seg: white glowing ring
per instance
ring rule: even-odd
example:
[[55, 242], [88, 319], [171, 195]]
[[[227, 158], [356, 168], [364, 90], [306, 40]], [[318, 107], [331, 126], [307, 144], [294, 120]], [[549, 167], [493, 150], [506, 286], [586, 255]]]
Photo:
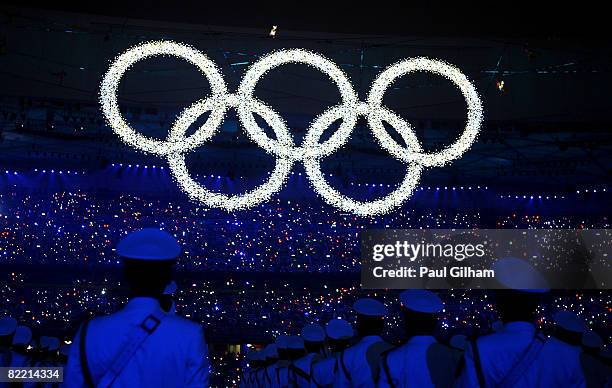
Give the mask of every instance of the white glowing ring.
[[[416, 163], [409, 164], [404, 179], [396, 189], [384, 197], [370, 202], [357, 201], [345, 196], [330, 186], [323, 175], [320, 166], [320, 158], [316, 157], [304, 158], [304, 167], [310, 182], [315, 190], [328, 204], [352, 213], [362, 216], [385, 213], [394, 208], [399, 206], [409, 198], [417, 184], [423, 167]], [[409, 124], [381, 106], [378, 114], [386, 121], [392, 125], [401, 136], [409, 149], [413, 149], [417, 152], [421, 152], [422, 148], [414, 132]], [[304, 140], [304, 147], [311, 147], [317, 144], [325, 128], [342, 116], [330, 113], [319, 116], [313, 125], [314, 130], [308, 133]], [[364, 116], [368, 114], [368, 107], [363, 103], [358, 106], [357, 112]]]
[[[230, 94], [216, 65], [202, 53], [186, 45], [167, 41], [139, 44], [119, 56], [112, 64], [102, 81], [100, 96], [103, 112], [112, 128], [124, 142], [139, 150], [165, 157], [169, 163], [171, 173], [183, 190], [193, 199], [212, 207], [222, 208], [229, 211], [251, 207], [268, 199], [281, 189], [296, 161], [303, 161], [310, 182], [317, 193], [332, 206], [363, 216], [381, 214], [399, 206], [411, 196], [424, 167], [439, 166], [457, 158], [470, 147], [475, 140], [482, 122], [482, 105], [475, 88], [457, 68], [441, 61], [424, 58], [407, 59], [390, 66], [377, 77], [372, 86], [366, 103], [360, 102], [348, 78], [338, 66], [321, 55], [299, 49], [278, 51], [260, 59], [250, 67], [235, 94]], [[122, 76], [133, 64], [142, 59], [159, 55], [169, 55], [184, 59], [195, 65], [207, 78], [211, 87], [212, 95], [191, 105], [180, 114], [170, 130], [166, 140], [151, 139], [138, 133], [130, 127], [121, 114], [117, 99], [118, 86]], [[381, 106], [385, 91], [399, 77], [415, 71], [433, 72], [449, 79], [460, 89], [467, 103], [467, 122], [465, 130], [455, 142], [441, 151], [433, 153], [424, 152], [420, 143], [410, 125], [398, 115]], [[237, 109], [239, 119], [249, 137], [258, 145], [277, 157], [275, 169], [265, 183], [244, 194], [230, 196], [209, 191], [194, 180], [186, 169], [185, 154], [210, 140], [220, 127], [226, 111], [231, 108]], [[408, 165], [406, 175], [398, 188], [383, 198], [368, 202], [357, 201], [343, 195], [329, 185], [322, 174], [320, 166], [321, 159], [331, 154], [347, 143], [359, 115], [366, 117], [376, 139], [392, 156]], [[307, 130], [302, 146], [297, 147], [284, 120], [271, 108], [254, 97], [254, 90], [260, 78], [271, 69], [287, 63], [304, 63], [325, 73], [338, 87], [342, 100], [340, 104], [330, 107], [316, 118]], [[270, 139], [255, 121], [254, 112], [262, 117], [275, 132], [276, 140]], [[339, 128], [326, 142], [318, 143], [326, 128], [337, 119], [343, 119]], [[402, 147], [386, 132], [383, 121], [391, 125], [403, 138], [407, 148]], [[186, 136], [187, 130], [200, 116], [210, 110], [210, 116], [191, 136]]]
[[[461, 156], [474, 142], [479, 132], [483, 117], [482, 106], [479, 96], [475, 88], [463, 73], [453, 66], [442, 61], [420, 57], [411, 59], [405, 59], [387, 68], [374, 81], [368, 96], [369, 111], [368, 122], [381, 146], [397, 158], [407, 163], [416, 162], [428, 167], [441, 166]], [[389, 135], [384, 128], [383, 119], [378, 114], [386, 90], [396, 79], [406, 74], [418, 71], [422, 71], [435, 73], [444, 76], [455, 84], [463, 95], [467, 104], [467, 123], [464, 131], [459, 138], [451, 145], [436, 153], [418, 152], [408, 152]]]
[[[187, 169], [184, 152], [175, 152], [166, 155], [171, 173], [181, 188], [193, 199], [201, 202], [208, 206], [232, 211], [251, 207], [267, 200], [277, 192], [281, 190], [291, 171], [294, 161], [287, 157], [279, 157], [276, 161], [275, 168], [265, 183], [246, 193], [232, 196], [208, 190], [193, 179]], [[290, 136], [289, 131], [276, 112], [262, 103], [254, 103], [251, 108], [271, 126], [280, 142], [286, 142]], [[191, 123], [183, 117], [191, 115], [185, 111], [179, 117], [171, 129], [170, 137], [178, 139], [184, 136]]]
[[[139, 150], [161, 156], [178, 151], [183, 152], [194, 149], [203, 144], [211, 134], [221, 125], [227, 108], [226, 103], [227, 88], [224, 79], [214, 63], [204, 54], [189, 46], [169, 41], [155, 41], [141, 44], [133, 47], [117, 57], [105, 75], [101, 84], [100, 99], [103, 112], [111, 128], [125, 143]], [[175, 141], [160, 140], [147, 137], [135, 131], [124, 119], [117, 100], [118, 87], [124, 73], [135, 63], [147, 57], [162, 56], [172, 56], [184, 59], [196, 66], [209, 81], [213, 95], [209, 100], [211, 114], [204, 124], [193, 134], [188, 138]], [[202, 104], [199, 102], [193, 105]]]
[[[279, 156], [288, 156], [295, 160], [301, 160], [305, 157], [317, 155], [320, 157], [329, 155], [347, 142], [357, 121], [356, 107], [358, 99], [353, 87], [344, 72], [334, 63], [321, 55], [301, 49], [291, 49], [272, 53], [261, 58], [250, 67], [244, 77], [237, 92], [239, 102], [238, 109], [238, 116], [248, 135], [255, 143], [265, 150]], [[255, 99], [254, 91], [259, 80], [270, 70], [287, 63], [301, 63], [311, 66], [327, 75], [337, 86], [342, 100], [341, 104], [331, 108], [320, 116], [325, 115], [330, 110], [335, 110], [342, 113], [342, 123], [336, 132], [324, 144], [316, 144], [310, 149], [303, 147], [296, 147], [292, 141], [288, 144], [284, 144], [269, 138], [256, 122], [251, 105]], [[313, 129], [309, 128], [306, 133]]]

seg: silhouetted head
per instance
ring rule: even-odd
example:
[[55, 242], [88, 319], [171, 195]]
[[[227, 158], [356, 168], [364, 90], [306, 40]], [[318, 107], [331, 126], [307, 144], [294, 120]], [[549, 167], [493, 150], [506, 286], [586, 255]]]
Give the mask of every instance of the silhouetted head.
[[161, 298], [168, 283], [172, 280], [175, 262], [170, 260], [160, 261], [148, 261], [128, 259], [124, 259], [123, 268], [125, 281], [127, 282], [132, 297], [139, 296], [144, 296], [157, 298]]
[[16, 320], [11, 317], [2, 317], [0, 320], [0, 346], [9, 348], [12, 344], [15, 333], [18, 325]]
[[325, 330], [318, 324], [307, 324], [302, 328], [301, 332], [301, 336], [304, 341], [304, 346], [307, 353], [315, 353], [319, 354], [322, 353], [326, 336]]
[[304, 341], [304, 344], [306, 353], [314, 353], [318, 354], [322, 353], [322, 351], [324, 346], [324, 342], [316, 342]]
[[303, 357], [306, 354], [304, 349], [288, 349], [288, 358], [290, 361], [294, 361], [299, 359]]
[[180, 245], [172, 235], [156, 228], [145, 228], [129, 234], [120, 241], [117, 247], [117, 254], [124, 259], [124, 277], [130, 289], [131, 296], [146, 296], [161, 299], [166, 287], [171, 281], [175, 262], [181, 251]]
[[549, 291], [549, 283], [545, 277], [529, 262], [523, 259], [512, 257], [507, 257], [498, 260], [492, 264], [495, 272], [495, 279], [501, 288], [495, 292], [497, 309], [501, 316], [501, 319], [504, 323], [516, 321], [534, 322], [535, 312], [543, 294]]
[[582, 336], [582, 345], [584, 352], [596, 356], [598, 356], [603, 347], [604, 343], [602, 338], [598, 334], [592, 330], [587, 330]]
[[288, 359], [291, 361], [297, 360], [305, 355], [304, 341], [301, 337], [297, 336], [287, 336], [287, 351]]
[[496, 303], [497, 309], [503, 322], [506, 323], [516, 321], [534, 322], [535, 318], [536, 309], [541, 299], [541, 293], [504, 289], [495, 291]]
[[376, 335], [381, 335], [384, 329], [384, 318], [387, 313], [386, 307], [380, 301], [370, 298], [363, 298], [358, 300], [353, 304], [353, 308], [357, 314], [357, 330], [358, 336], [362, 337]]
[[354, 335], [354, 331], [350, 323], [343, 319], [331, 319], [326, 325], [325, 331], [328, 338], [329, 345], [331, 353], [338, 353], [349, 347], [351, 340]]
[[443, 308], [443, 303], [437, 294], [429, 290], [412, 289], [404, 291], [400, 294], [400, 298], [405, 327], [408, 337], [420, 335], [432, 335], [436, 328], [438, 320], [437, 315]]
[[437, 327], [438, 320], [436, 314], [422, 313], [416, 312], [406, 308], [402, 308], [406, 333], [407, 333], [408, 337], [423, 335], [432, 335]]
[[560, 340], [574, 346], [581, 346], [584, 334], [587, 332], [588, 328], [584, 320], [575, 313], [571, 311], [558, 311], [553, 316], [553, 320], [556, 324], [554, 330], [554, 336]]
[[279, 360], [288, 360], [290, 352], [288, 350], [288, 340], [289, 336], [285, 335], [280, 335], [275, 339], [275, 343], [277, 346], [277, 351]]
[[290, 358], [290, 353], [288, 349], [284, 348], [279, 348], [278, 351], [279, 360], [289, 360]]
[[385, 325], [384, 317], [375, 316], [357, 315], [357, 332], [359, 337], [371, 336], [376, 335], [381, 335], [384, 329], [384, 323]]
[[581, 346], [582, 334], [563, 329], [559, 327], [555, 327], [553, 334], [554, 337], [568, 344], [575, 346]]
[[329, 339], [329, 343], [330, 351], [333, 353], [337, 353], [341, 352], [350, 346], [351, 340], [349, 339]]

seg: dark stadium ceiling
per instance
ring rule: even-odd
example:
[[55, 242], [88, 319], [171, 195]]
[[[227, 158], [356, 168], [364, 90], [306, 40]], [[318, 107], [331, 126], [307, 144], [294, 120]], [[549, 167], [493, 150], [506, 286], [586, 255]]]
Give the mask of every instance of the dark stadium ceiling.
[[[107, 3], [54, 3], [53, 10], [44, 2], [19, 2], [30, 7], [0, 5], [0, 68], [3, 138], [0, 151], [12, 164], [36, 155], [49, 161], [55, 155], [70, 155], [99, 163], [101, 153], [106, 161], [117, 158], [145, 158], [125, 150], [117, 151], [117, 144], [109, 129], [103, 124], [97, 104], [98, 84], [112, 57], [138, 42], [154, 39], [171, 39], [191, 44], [211, 57], [220, 67], [231, 90], [235, 89], [249, 65], [262, 55], [278, 48], [301, 47], [323, 53], [344, 69], [363, 100], [375, 76], [387, 65], [406, 57], [425, 56], [443, 59], [458, 66], [473, 80], [483, 98], [486, 121], [479, 143], [450, 169], [438, 170], [430, 180], [467, 179], [492, 182], [502, 177], [508, 185], [529, 180], [530, 175], [554, 185], [610, 183], [611, 173], [611, 132], [612, 50], [610, 42], [595, 34], [597, 19], [586, 19], [582, 11], [575, 11], [573, 27], [569, 29], [570, 13], [486, 9], [471, 13], [457, 8], [407, 7], [402, 15], [379, 11], [342, 16], [342, 12], [318, 13], [313, 9], [288, 13], [278, 9], [231, 13], [235, 5], [207, 7], [187, 2], [178, 7], [145, 6], [142, 2]], [[185, 62], [168, 59], [152, 59], [135, 66], [126, 77], [119, 97], [135, 124], [150, 134], [162, 137], [176, 113], [209, 92], [207, 81]], [[436, 77], [417, 75], [400, 79], [386, 95], [385, 104], [411, 122], [429, 147], [450, 142], [463, 127], [465, 104], [456, 90], [448, 83]], [[312, 117], [340, 100], [338, 93], [325, 76], [302, 66], [288, 65], [270, 72], [259, 84], [256, 95], [276, 108], [299, 133]], [[211, 160], [225, 158], [223, 139], [205, 154]], [[374, 146], [356, 146], [355, 155], [375, 156], [382, 154]], [[24, 128], [18, 114], [27, 107], [27, 122]], [[236, 147], [236, 136], [230, 133], [227, 147]], [[274, 39], [268, 33], [272, 25], [279, 25]], [[17, 120], [11, 117], [12, 108], [17, 112]]]

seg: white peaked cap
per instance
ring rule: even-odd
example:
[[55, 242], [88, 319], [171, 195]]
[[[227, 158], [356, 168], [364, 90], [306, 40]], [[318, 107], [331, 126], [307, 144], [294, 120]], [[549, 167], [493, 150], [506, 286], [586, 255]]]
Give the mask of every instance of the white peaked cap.
[[263, 349], [263, 353], [265, 357], [266, 358], [278, 358], [278, 350], [276, 344], [269, 344]]
[[583, 319], [576, 314], [570, 311], [558, 311], [553, 315], [553, 319], [556, 324], [560, 327], [568, 331], [573, 332], [580, 333], [584, 333], [588, 328], [586, 324]]
[[587, 330], [583, 335], [582, 339], [582, 343], [585, 347], [594, 348], [600, 349], [603, 348], [604, 343], [602, 339], [597, 333], [592, 330]]
[[363, 298], [358, 300], [353, 304], [353, 308], [357, 313], [361, 315], [379, 317], [383, 317], [387, 314], [387, 310], [383, 303], [375, 299], [369, 298]]
[[18, 324], [16, 320], [14, 318], [10, 317], [2, 317], [4, 318], [0, 318], [0, 336], [6, 336], [14, 334], [17, 328]]
[[443, 304], [438, 295], [431, 291], [418, 289], [404, 290], [400, 295], [400, 301], [404, 307], [415, 312], [432, 314], [440, 312], [443, 308]]
[[275, 343], [278, 349], [287, 349], [288, 347], [288, 340], [289, 336], [285, 335], [280, 335], [275, 339]]
[[328, 337], [336, 340], [344, 340], [352, 338], [354, 335], [354, 331], [351, 325], [346, 321], [342, 319], [332, 319], [327, 323], [326, 328], [326, 332]]
[[131, 233], [124, 237], [117, 245], [117, 254], [123, 258], [130, 259], [148, 261], [160, 261], [176, 259], [180, 255], [181, 247], [175, 238], [167, 232], [154, 228], [146, 228]]
[[41, 336], [40, 339], [40, 347], [47, 350], [52, 351], [58, 350], [60, 346], [60, 340], [56, 337], [45, 336]]
[[326, 335], [324, 329], [320, 325], [316, 324], [308, 324], [303, 327], [301, 331], [301, 336], [304, 341], [313, 342], [324, 342]]
[[12, 343], [14, 345], [27, 345], [31, 342], [32, 338], [32, 332], [30, 328], [26, 326], [21, 325], [16, 328]]
[[287, 340], [287, 345], [288, 349], [295, 349], [299, 350], [304, 349], [304, 340], [298, 336], [289, 336]]
[[542, 274], [527, 261], [519, 258], [508, 257], [497, 260], [493, 265], [495, 275], [495, 279], [503, 286], [509, 289], [527, 292], [538, 293], [548, 292], [550, 288], [549, 284]]

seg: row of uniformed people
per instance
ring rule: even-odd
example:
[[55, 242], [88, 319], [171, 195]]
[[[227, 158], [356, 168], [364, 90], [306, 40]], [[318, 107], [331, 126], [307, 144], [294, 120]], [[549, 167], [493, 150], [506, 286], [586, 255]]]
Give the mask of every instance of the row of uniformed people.
[[[436, 317], [442, 305], [436, 294], [421, 290], [406, 291], [400, 296], [410, 340], [396, 349], [381, 338], [386, 307], [374, 299], [363, 299], [356, 302], [354, 308], [357, 314], [357, 344], [350, 346], [349, 324], [330, 322], [324, 333], [321, 327], [308, 326], [301, 337], [288, 337], [267, 348], [264, 357], [255, 357], [253, 370], [246, 373], [242, 383], [248, 386], [340, 386], [369, 387], [373, 386], [444, 385], [459, 373], [456, 383], [465, 386], [584, 386], [585, 382], [598, 383], [609, 380], [609, 369], [604, 368], [596, 357], [585, 358], [589, 368], [581, 368], [582, 354], [579, 347], [571, 343], [576, 337], [575, 329], [560, 329], [559, 339], [541, 337], [533, 323], [538, 297], [545, 290], [534, 290], [512, 281], [536, 277], [525, 273], [525, 268], [512, 272], [508, 268], [525, 266], [520, 261], [500, 260], [502, 266], [496, 269], [497, 277], [511, 291], [498, 293], [497, 303], [504, 322], [498, 332], [469, 343], [464, 357], [458, 357], [455, 350], [440, 345], [432, 335]], [[163, 292], [171, 287], [172, 269], [181, 250], [176, 240], [166, 232], [152, 228], [130, 233], [118, 244], [117, 253], [123, 260], [124, 272], [131, 294], [128, 304], [119, 312], [84, 323], [74, 339], [64, 376], [66, 386], [160, 387], [171, 386], [207, 387], [210, 373], [207, 347], [201, 324], [175, 316], [173, 302]], [[0, 350], [3, 362], [13, 362], [11, 345], [16, 325], [7, 321], [8, 328], [0, 338]], [[324, 339], [326, 335], [334, 352], [326, 358], [322, 354]]]
[[[461, 356], [461, 351], [437, 343], [432, 334], [436, 324], [434, 313], [442, 310], [442, 303], [435, 293], [421, 290], [408, 290], [401, 294], [402, 307], [405, 314], [410, 315], [412, 336], [403, 346], [395, 348], [383, 339], [384, 319], [388, 309], [376, 299], [366, 298], [358, 300], [353, 306], [357, 316], [356, 334], [348, 322], [341, 319], [334, 319], [328, 322], [325, 329], [313, 323], [302, 328], [301, 338], [296, 336], [278, 336], [274, 344], [267, 345], [262, 351], [249, 353], [250, 369], [243, 376], [242, 385], [248, 388], [265, 387], [365, 387], [379, 385], [392, 386], [386, 382], [403, 379], [403, 374], [411, 375], [411, 384], [428, 386], [433, 381], [444, 384], [452, 382]], [[396, 367], [407, 358], [410, 359], [406, 368]], [[325, 351], [326, 336], [330, 351]], [[351, 346], [355, 333], [358, 340]], [[433, 380], [429, 371], [434, 371]], [[456, 339], [457, 346], [463, 346]]]
[[[34, 339], [32, 331], [27, 325], [19, 325], [17, 320], [8, 316], [0, 318], [0, 367], [22, 368], [27, 367], [34, 367], [65, 366], [69, 352], [70, 344], [61, 344], [60, 340], [56, 337], [50, 336], [41, 336]], [[0, 382], [0, 387], [8, 386], [8, 384]], [[27, 383], [23, 386], [35, 386]], [[46, 386], [54, 386], [51, 384], [46, 384]]]
[[116, 313], [86, 321], [75, 336], [69, 351], [67, 346], [60, 347], [59, 339], [52, 337], [40, 337], [39, 346], [32, 346], [30, 329], [17, 326], [16, 320], [10, 318], [0, 319], [0, 366], [44, 366], [55, 365], [54, 354], [60, 353], [59, 361], [65, 363], [68, 356], [64, 379], [65, 386], [72, 387], [159, 387], [208, 387], [210, 372], [207, 346], [201, 324], [176, 316], [175, 307], [171, 295], [177, 288], [172, 281], [173, 267], [182, 250], [173, 235], [156, 228], [147, 228], [126, 235], [118, 244], [117, 253], [122, 259], [125, 280], [130, 289], [130, 297], [126, 306]]
[[347, 348], [350, 336], [343, 338], [342, 346], [336, 346], [334, 334], [329, 327], [335, 322], [346, 322], [334, 319], [328, 323], [326, 329], [330, 344], [334, 350], [327, 357], [323, 351], [325, 337], [322, 327], [307, 325], [302, 332], [303, 347], [299, 337], [289, 337], [293, 346], [286, 346], [284, 337], [278, 337], [275, 344], [269, 345], [261, 352], [251, 355], [251, 369], [245, 372], [242, 383], [245, 387], [432, 387], [557, 387], [597, 387], [610, 386], [612, 379], [609, 359], [601, 352], [602, 340], [574, 313], [562, 311], [555, 314], [556, 329], [553, 335], [545, 335], [535, 328], [535, 314], [541, 295], [547, 292], [547, 288], [527, 288], [523, 278], [517, 274], [533, 279], [539, 276], [536, 270], [517, 259], [500, 260], [498, 278], [507, 289], [496, 291], [496, 307], [503, 321], [494, 325], [494, 333], [469, 341], [463, 336], [455, 336], [448, 346], [439, 343], [433, 335], [443, 303], [434, 292], [423, 290], [408, 290], [401, 293], [400, 299], [408, 340], [396, 348], [381, 338], [387, 311], [383, 304], [371, 298], [360, 299], [353, 305], [357, 318], [357, 343]]

